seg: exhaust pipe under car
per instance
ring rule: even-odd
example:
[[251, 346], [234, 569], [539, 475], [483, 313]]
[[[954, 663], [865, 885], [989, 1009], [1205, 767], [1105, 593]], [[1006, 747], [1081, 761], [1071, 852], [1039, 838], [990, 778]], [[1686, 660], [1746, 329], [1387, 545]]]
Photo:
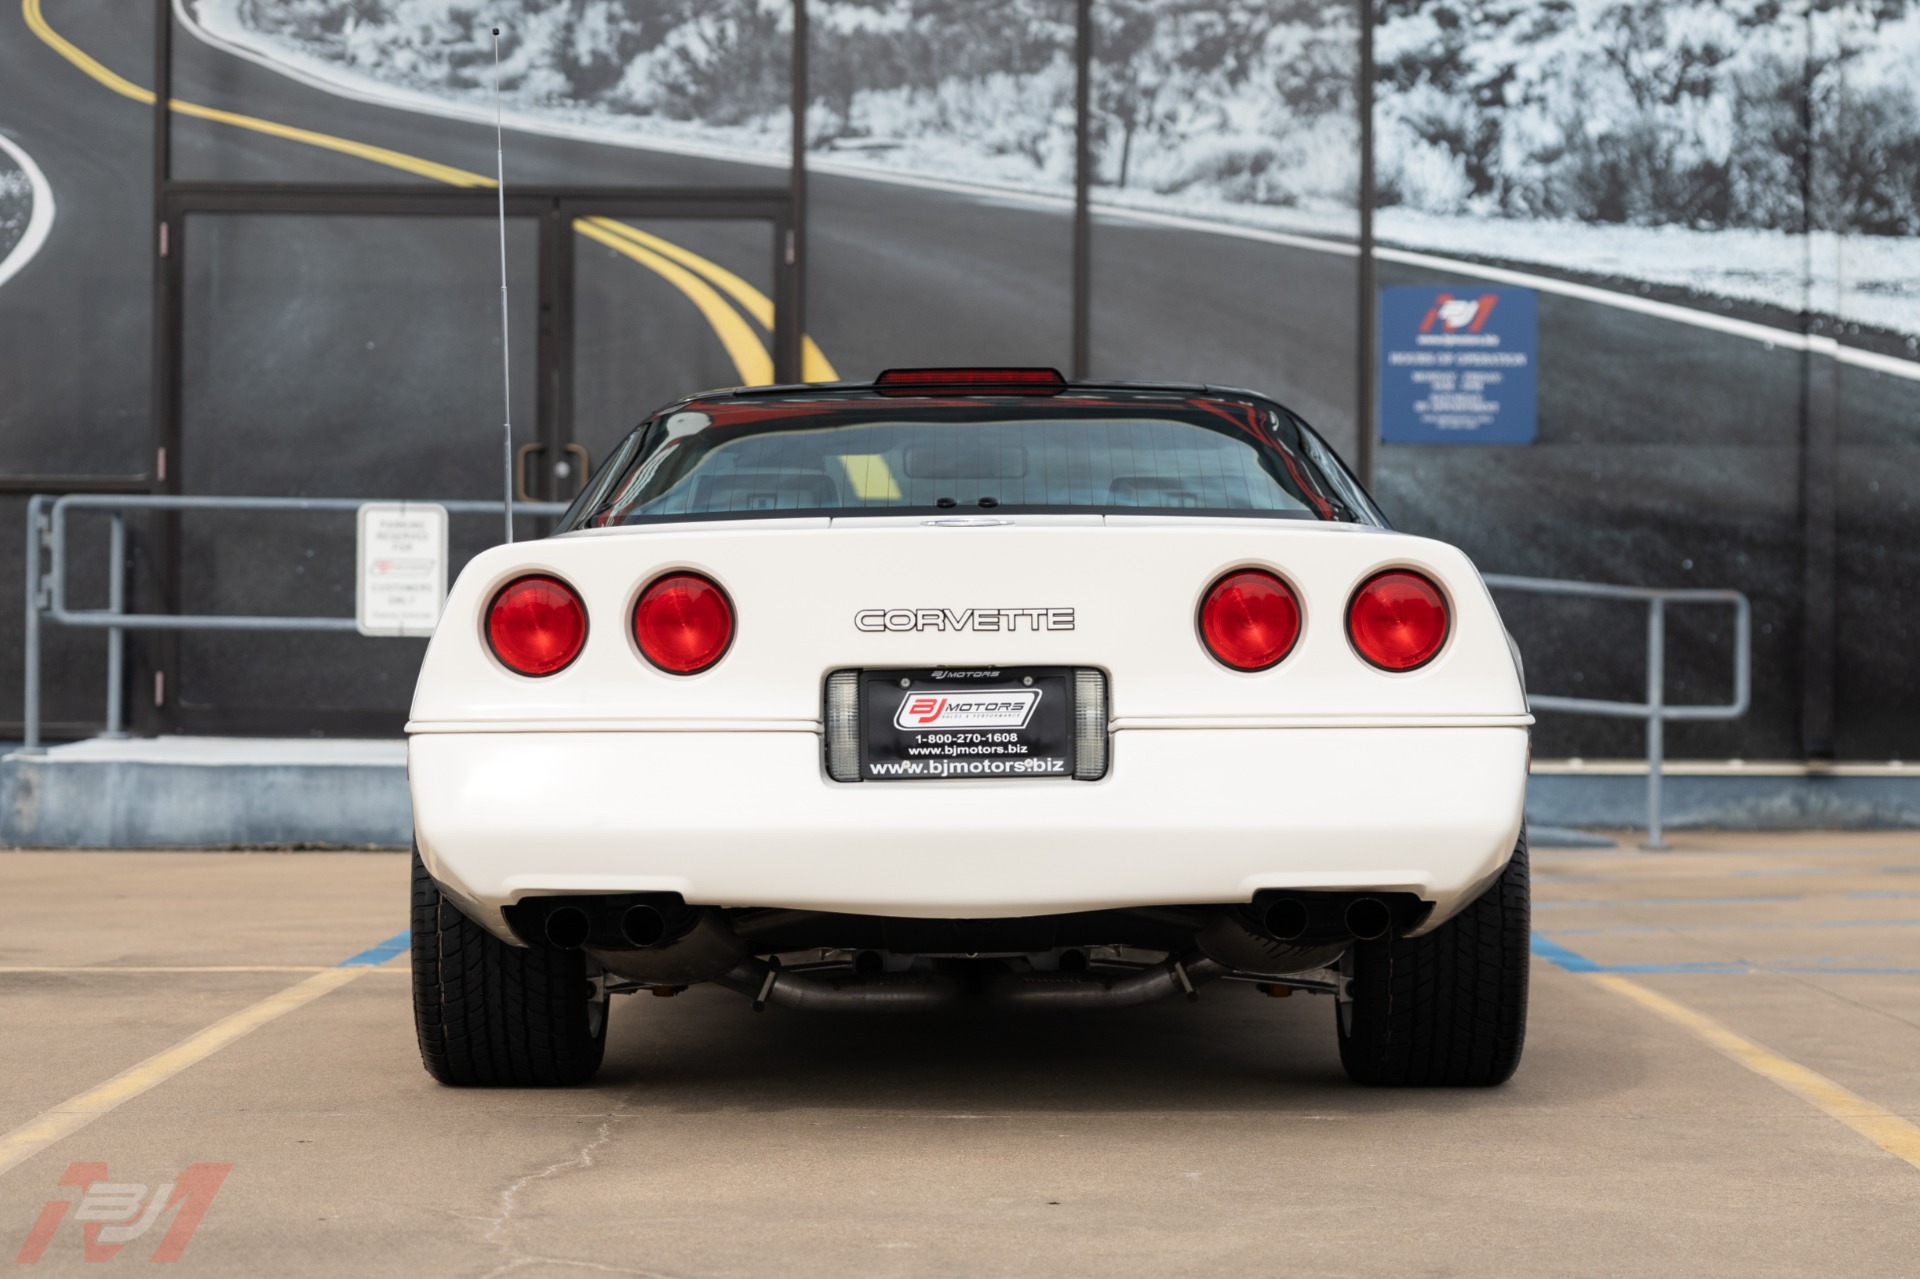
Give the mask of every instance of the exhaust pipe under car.
[[[1200, 981], [1230, 974], [1273, 978], [1332, 965], [1351, 945], [1403, 932], [1420, 920], [1422, 903], [1411, 894], [1263, 889], [1250, 903], [1187, 911], [1172, 923], [1198, 952], [1130, 972], [1092, 972], [1081, 964], [1034, 972], [888, 973], [870, 942], [855, 952], [852, 973], [786, 971], [755, 955], [796, 947], [767, 945], [752, 911], [739, 933], [725, 910], [690, 906], [673, 893], [634, 893], [525, 899], [507, 909], [507, 920], [525, 942], [567, 950], [583, 949], [614, 978], [659, 988], [711, 980], [749, 995], [760, 1008], [769, 1002], [795, 1008], [924, 1010], [977, 1001], [996, 1007], [1119, 1007], [1187, 993]], [[931, 954], [993, 949], [957, 937]], [[1165, 912], [1140, 912], [1166, 928]], [[1159, 947], [1164, 954], [1180, 944], [1169, 936]], [[818, 922], [827, 916], [793, 913], [802, 921]]]
[[1004, 973], [989, 979], [976, 993], [956, 977], [910, 974], [835, 978], [781, 970], [750, 956], [715, 982], [751, 997], [758, 1012], [770, 1003], [790, 1008], [831, 1011], [926, 1011], [948, 1008], [977, 997], [999, 1008], [1086, 1008], [1134, 1006], [1182, 993], [1193, 998], [1196, 985], [1225, 975], [1229, 969], [1209, 959], [1190, 955], [1117, 977], [1067, 972]]

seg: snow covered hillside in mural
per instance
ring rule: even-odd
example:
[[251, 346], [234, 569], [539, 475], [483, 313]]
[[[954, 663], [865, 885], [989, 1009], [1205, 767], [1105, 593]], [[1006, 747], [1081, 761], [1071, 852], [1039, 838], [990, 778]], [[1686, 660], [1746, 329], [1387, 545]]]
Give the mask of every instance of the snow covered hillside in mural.
[[[1542, 265], [1828, 316], [1920, 339], [1920, 0], [1799, 0], [1485, 0], [1384, 0], [1377, 38], [1377, 228], [1383, 241], [1436, 252]], [[1345, 239], [1356, 232], [1358, 54], [1353, 4], [1328, 0], [1097, 0], [1093, 118], [1098, 203]], [[1073, 3], [1060, 0], [813, 0], [809, 150], [821, 170], [924, 176], [1065, 197], [1073, 176]], [[789, 144], [787, 57], [792, 17], [786, 0], [522, 0], [503, 48], [507, 101], [518, 119], [779, 165]], [[423, 102], [480, 110], [492, 88], [491, 10], [470, 0], [184, 0], [205, 34], [340, 86], [394, 90]]]

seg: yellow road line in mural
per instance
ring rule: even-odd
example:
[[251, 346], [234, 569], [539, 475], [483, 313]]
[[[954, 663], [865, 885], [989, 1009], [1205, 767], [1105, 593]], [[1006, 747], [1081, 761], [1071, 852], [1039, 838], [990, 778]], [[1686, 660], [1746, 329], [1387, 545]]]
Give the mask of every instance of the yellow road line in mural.
[[[497, 185], [492, 178], [385, 148], [175, 99], [170, 100], [170, 109], [184, 115], [201, 118], [353, 156], [457, 186], [469, 187]], [[45, 19], [40, 0], [23, 0], [23, 14], [29, 28], [43, 41], [86, 74], [118, 94], [149, 106], [155, 101], [154, 92], [129, 81], [109, 69], [54, 30]]]
[[735, 364], [743, 385], [767, 385], [773, 382], [773, 363], [766, 347], [743, 319], [709, 285], [688, 270], [645, 247], [625, 240], [614, 232], [627, 228], [612, 219], [599, 217], [574, 220], [574, 231], [620, 252], [663, 277], [688, 297], [706, 318]]
[[[765, 344], [711, 286], [716, 285], [770, 333], [774, 307], [766, 296], [728, 269], [680, 246], [611, 218], [576, 219], [574, 229], [649, 269], [683, 293], [709, 323], [730, 358], [743, 385], [764, 385], [773, 381], [773, 362]], [[174, 112], [340, 153], [458, 187], [494, 188], [494, 178], [398, 151], [173, 98], [168, 105]], [[35, 35], [84, 73], [117, 94], [149, 106], [156, 94], [115, 73], [53, 29], [42, 12], [42, 0], [21, 0], [24, 19]], [[803, 378], [809, 381], [835, 381], [838, 375], [810, 337], [804, 339]]]
[[[726, 293], [764, 329], [770, 333], [774, 323], [774, 305], [768, 297], [739, 276], [671, 242], [630, 225], [606, 218], [594, 219], [616, 234], [694, 269]], [[802, 380], [809, 382], [838, 381], [840, 376], [809, 335], [803, 338], [803, 359]]]

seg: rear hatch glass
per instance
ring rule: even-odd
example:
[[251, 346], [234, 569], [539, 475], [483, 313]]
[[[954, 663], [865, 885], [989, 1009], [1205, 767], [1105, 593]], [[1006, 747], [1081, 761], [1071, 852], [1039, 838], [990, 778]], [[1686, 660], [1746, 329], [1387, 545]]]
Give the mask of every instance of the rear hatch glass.
[[645, 422], [603, 470], [571, 514], [566, 527], [603, 527], [664, 520], [798, 514], [906, 514], [963, 510], [1259, 515], [1322, 520], [1360, 519], [1341, 496], [1345, 476], [1325, 475], [1325, 450], [1302, 447], [1302, 431], [1290, 418], [1251, 403], [1206, 397], [1136, 401], [1077, 396], [931, 399], [758, 399], [696, 402]]

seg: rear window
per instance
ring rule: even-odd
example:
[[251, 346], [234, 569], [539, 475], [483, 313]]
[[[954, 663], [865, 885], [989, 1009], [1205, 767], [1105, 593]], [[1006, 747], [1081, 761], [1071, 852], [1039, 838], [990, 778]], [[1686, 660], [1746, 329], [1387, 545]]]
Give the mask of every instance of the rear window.
[[720, 400], [680, 407], [646, 422], [603, 470], [567, 520], [569, 529], [696, 518], [817, 514], [873, 514], [995, 510], [1254, 514], [1307, 519], [1360, 519], [1338, 480], [1323, 473], [1327, 455], [1287, 417], [1248, 402], [1199, 398], [1142, 403], [1097, 398], [875, 399]]

